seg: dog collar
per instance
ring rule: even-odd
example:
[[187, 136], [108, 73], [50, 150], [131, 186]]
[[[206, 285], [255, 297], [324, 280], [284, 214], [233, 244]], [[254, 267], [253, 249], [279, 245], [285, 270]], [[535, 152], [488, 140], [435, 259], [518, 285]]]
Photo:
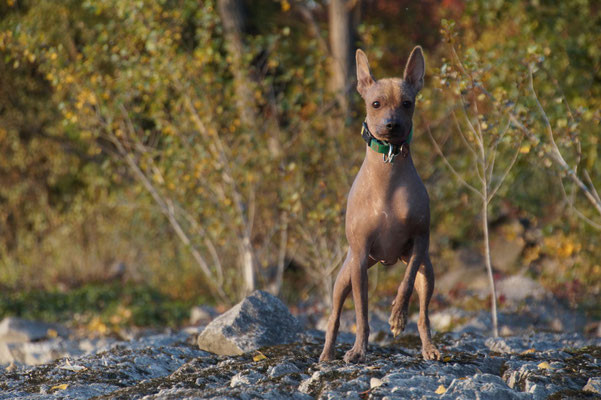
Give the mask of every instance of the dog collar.
[[412, 127], [408, 137], [404, 142], [399, 145], [395, 145], [385, 141], [380, 140], [374, 137], [369, 130], [366, 122], [364, 121], [362, 125], [361, 134], [362, 138], [373, 151], [383, 154], [384, 163], [393, 163], [394, 159], [399, 153], [403, 154], [404, 159], [407, 155], [408, 151], [406, 145], [410, 144], [413, 134], [413, 127]]

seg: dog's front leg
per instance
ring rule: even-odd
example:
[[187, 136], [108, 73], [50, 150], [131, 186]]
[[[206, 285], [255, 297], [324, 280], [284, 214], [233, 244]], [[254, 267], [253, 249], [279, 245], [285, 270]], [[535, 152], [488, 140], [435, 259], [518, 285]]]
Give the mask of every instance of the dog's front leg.
[[350, 270], [352, 291], [356, 317], [356, 336], [354, 346], [345, 354], [344, 359], [347, 363], [354, 363], [364, 361], [366, 356], [369, 333], [368, 312], [368, 278], [367, 271], [369, 267], [369, 260], [367, 252], [360, 254], [353, 253], [351, 249], [351, 261], [349, 264]]
[[320, 356], [319, 361], [332, 361], [335, 357], [335, 344], [340, 322], [340, 316], [344, 302], [351, 289], [351, 280], [350, 267], [351, 259], [350, 248], [345, 260], [339, 272], [334, 285], [332, 303], [332, 310], [328, 322], [325, 341], [324, 348]]

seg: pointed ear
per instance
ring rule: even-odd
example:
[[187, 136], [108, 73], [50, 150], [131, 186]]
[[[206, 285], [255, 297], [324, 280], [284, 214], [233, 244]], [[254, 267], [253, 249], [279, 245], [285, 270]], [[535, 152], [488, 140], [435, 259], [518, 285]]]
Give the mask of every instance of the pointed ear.
[[416, 46], [411, 53], [405, 68], [403, 79], [414, 87], [417, 92], [422, 89], [424, 83], [425, 67], [425, 61], [422, 50], [421, 46]]
[[356, 54], [356, 61], [357, 83], [357, 89], [363, 98], [370, 86], [372, 86], [375, 82], [375, 80], [371, 74], [369, 67], [368, 60], [366, 55], [361, 49], [357, 49]]

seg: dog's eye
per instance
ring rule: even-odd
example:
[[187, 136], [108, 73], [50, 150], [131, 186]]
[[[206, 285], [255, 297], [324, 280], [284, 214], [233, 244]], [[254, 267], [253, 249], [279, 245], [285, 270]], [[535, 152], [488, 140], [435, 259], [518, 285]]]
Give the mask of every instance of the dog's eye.
[[380, 107], [380, 103], [379, 101], [375, 101], [372, 103], [372, 107], [376, 109]]
[[403, 107], [408, 109], [409, 108], [412, 106], [412, 102], [407, 100], [402, 102]]

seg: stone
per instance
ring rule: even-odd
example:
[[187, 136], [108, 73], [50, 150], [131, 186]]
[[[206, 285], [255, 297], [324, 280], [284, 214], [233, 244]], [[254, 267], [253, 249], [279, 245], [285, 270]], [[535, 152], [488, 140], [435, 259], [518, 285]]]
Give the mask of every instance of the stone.
[[255, 291], [242, 301], [223, 314], [212, 321], [200, 334], [197, 341], [199, 348], [220, 355], [237, 355], [258, 349], [262, 347], [291, 343], [297, 340], [301, 329], [300, 324], [281, 301], [271, 294], [261, 291]]
[[194, 306], [190, 311], [190, 319], [189, 321], [191, 325], [205, 324], [210, 322], [220, 314], [212, 307], [203, 305], [201, 306]]
[[588, 379], [587, 384], [583, 387], [583, 391], [601, 394], [601, 377], [592, 377]]
[[73, 355], [80, 355], [82, 352], [72, 343], [58, 338], [50, 340], [34, 342], [22, 342], [6, 343], [0, 342], [0, 364], [15, 362], [30, 365], [38, 365], [48, 363], [58, 358]]
[[490, 246], [492, 263], [496, 269], [506, 272], [510, 271], [519, 264], [520, 258], [525, 247], [526, 243], [523, 237], [524, 233], [524, 227], [516, 218], [497, 228], [495, 232], [491, 236]]
[[383, 381], [382, 380], [378, 378], [372, 377], [370, 380], [370, 388], [374, 388], [379, 387], [383, 385]]
[[315, 386], [319, 384], [321, 377], [325, 374], [321, 371], [315, 371], [311, 377], [306, 379], [302, 381], [298, 388], [299, 391], [306, 394], [309, 394]]
[[499, 298], [503, 297], [505, 302], [511, 305], [516, 305], [528, 299], [543, 300], [551, 294], [537, 282], [523, 275], [514, 275], [501, 280], [496, 283], [497, 295]]
[[259, 373], [254, 371], [248, 372], [241, 372], [233, 376], [230, 382], [230, 387], [245, 386], [252, 385], [256, 384], [259, 380], [263, 378], [263, 375]]
[[485, 400], [513, 400], [530, 398], [529, 394], [518, 392], [513, 390], [498, 376], [490, 374], [477, 374], [471, 377], [455, 379], [439, 399], [452, 399], [459, 398]]
[[301, 372], [297, 366], [291, 363], [283, 363], [270, 367], [267, 373], [270, 378], [277, 378], [277, 377], [293, 373], [297, 373]]
[[0, 342], [12, 343], [25, 342], [32, 342], [59, 336], [64, 337], [68, 336], [69, 332], [66, 328], [58, 324], [52, 324], [38, 321], [34, 321], [13, 317], [5, 317], [0, 324]]

